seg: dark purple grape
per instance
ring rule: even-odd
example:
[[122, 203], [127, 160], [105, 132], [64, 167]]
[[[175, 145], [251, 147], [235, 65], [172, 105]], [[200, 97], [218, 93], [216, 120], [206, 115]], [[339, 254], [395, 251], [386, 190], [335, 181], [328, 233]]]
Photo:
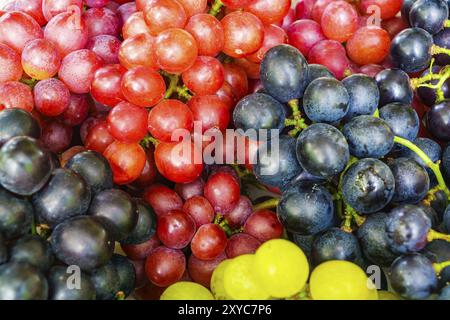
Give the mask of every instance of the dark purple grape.
[[83, 272], [80, 273], [79, 282], [79, 287], [76, 286], [76, 282], [68, 278], [73, 278], [73, 276], [75, 271], [66, 266], [53, 266], [50, 270], [48, 274], [49, 296], [49, 300], [95, 300], [96, 296], [95, 289], [89, 275]]
[[6, 240], [17, 238], [30, 233], [33, 220], [34, 211], [32, 205], [27, 199], [20, 198], [5, 190], [0, 190], [0, 233], [2, 233]]
[[436, 34], [444, 28], [444, 24], [448, 18], [449, 14], [449, 9], [446, 1], [440, 0], [419, 0], [412, 5], [409, 14], [409, 21], [411, 26], [423, 29], [432, 34]]
[[27, 263], [34, 266], [43, 272], [46, 272], [51, 266], [53, 264], [54, 258], [50, 244], [45, 240], [39, 236], [36, 235], [32, 236], [28, 235], [21, 238], [14, 242], [10, 248], [10, 261], [21, 263]]
[[25, 110], [21, 109], [5, 109], [0, 112], [0, 145], [2, 145], [12, 138], [18, 136], [26, 136], [34, 138], [39, 139], [41, 135], [41, 130], [39, 124], [35, 118], [31, 114]]
[[224, 217], [228, 223], [231, 227], [236, 228], [242, 227], [245, 223], [247, 219], [253, 212], [253, 206], [251, 201], [248, 197], [241, 195], [239, 200], [236, 206], [231, 211], [224, 214]]
[[48, 285], [47, 280], [43, 274], [35, 267], [26, 263], [10, 262], [0, 266], [0, 300], [46, 300], [48, 296]]
[[441, 163], [442, 170], [444, 175], [448, 182], [449, 180], [450, 182], [450, 145], [447, 145], [444, 150], [442, 154]]
[[335, 78], [332, 72], [326, 67], [322, 65], [318, 64], [309, 64], [309, 74], [307, 83], [305, 88], [313, 81], [319, 78], [325, 77], [334, 78]]
[[138, 220], [136, 225], [133, 230], [128, 237], [121, 241], [122, 244], [140, 244], [148, 240], [155, 234], [156, 230], [156, 224], [157, 218], [155, 213], [151, 206], [144, 201], [140, 199], [134, 199], [138, 216]]
[[450, 233], [450, 205], [445, 211], [443, 217], [443, 227], [445, 232]]
[[342, 80], [342, 83], [345, 87], [349, 95], [349, 109], [344, 119], [347, 121], [356, 116], [363, 115], [373, 115], [380, 101], [380, 93], [376, 82], [373, 78], [363, 74], [354, 74]]
[[0, 265], [6, 262], [7, 262], [8, 258], [8, 251], [6, 242], [4, 238], [0, 232]]
[[113, 300], [120, 291], [120, 284], [119, 275], [117, 269], [111, 260], [110, 262], [103, 266], [92, 271], [91, 274], [91, 280], [94, 286], [96, 293], [96, 300]]
[[[447, 49], [450, 49], [450, 30], [449, 28], [445, 28], [433, 36], [434, 44], [439, 47]], [[436, 62], [440, 65], [444, 66], [450, 64], [450, 56], [446, 54], [439, 54], [435, 56]]]
[[435, 105], [428, 111], [426, 121], [427, 119], [427, 127], [428, 131], [432, 133], [434, 137], [445, 142], [450, 142], [450, 101], [445, 100], [445, 101]]
[[[427, 257], [432, 263], [442, 263], [450, 260], [450, 243], [446, 241], [442, 240], [434, 240], [428, 244], [421, 253]], [[450, 267], [445, 267], [440, 273], [438, 278], [439, 282], [439, 287], [443, 287], [450, 283]]]
[[414, 3], [418, 1], [419, 0], [404, 0], [402, 6], [401, 11], [401, 15], [404, 20], [404, 21], [408, 23], [408, 26], [410, 23], [409, 18], [409, 14]]
[[117, 271], [119, 280], [119, 291], [123, 292], [126, 298], [131, 294], [135, 287], [136, 281], [136, 274], [135, 269], [132, 263], [127, 258], [123, 256], [118, 254], [114, 254], [111, 260], [112, 263], [115, 267]]
[[419, 131], [420, 123], [419, 118], [416, 111], [409, 105], [398, 103], [390, 103], [381, 108], [379, 112], [381, 118], [390, 126], [392, 130], [395, 135], [406, 139], [411, 141], [415, 140], [417, 136]]
[[439, 228], [440, 221], [438, 215], [435, 210], [431, 207], [422, 203], [418, 204], [418, 205], [424, 212], [430, 220], [431, 222], [431, 228]]
[[450, 300], [450, 285], [448, 285], [442, 289], [438, 298], [438, 300]]
[[399, 69], [385, 69], [377, 74], [375, 78], [377, 82], [380, 93], [380, 100], [379, 105], [383, 106], [390, 103], [396, 102], [406, 104], [411, 104], [413, 99], [413, 91], [410, 83], [410, 79], [407, 73]]
[[[436, 89], [425, 87], [418, 87], [417, 92], [422, 102], [426, 105], [430, 107], [436, 103], [437, 97]], [[444, 98], [450, 98], [450, 80], [446, 80], [442, 85], [441, 89], [444, 95]], [[439, 73], [442, 67], [434, 65], [432, 68], [433, 73]], [[422, 78], [430, 73], [430, 69], [428, 68], [421, 75]], [[433, 80], [428, 83], [435, 85], [440, 81], [438, 80]]]
[[288, 238], [298, 246], [305, 254], [308, 258], [308, 261], [310, 261], [312, 245], [315, 238], [315, 235], [302, 235], [294, 233], [288, 232]]

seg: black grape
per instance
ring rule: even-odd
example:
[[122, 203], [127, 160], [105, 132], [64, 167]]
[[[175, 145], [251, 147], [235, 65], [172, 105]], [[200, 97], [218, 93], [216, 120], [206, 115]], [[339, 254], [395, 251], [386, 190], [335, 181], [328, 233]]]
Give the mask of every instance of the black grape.
[[0, 231], [7, 240], [20, 237], [30, 232], [33, 219], [34, 211], [30, 202], [26, 199], [20, 198], [7, 191], [2, 189], [0, 192]]
[[118, 254], [114, 254], [111, 260], [111, 262], [115, 267], [118, 274], [119, 282], [119, 291], [123, 292], [126, 298], [131, 294], [135, 287], [136, 279], [136, 275], [135, 270], [133, 265], [127, 258], [123, 256]]
[[91, 272], [91, 280], [94, 286], [97, 300], [113, 300], [116, 296], [116, 295], [120, 290], [120, 282], [119, 275], [116, 268], [112, 262], [110, 262], [105, 265]]
[[295, 233], [289, 232], [288, 233], [288, 238], [293, 242], [300, 248], [302, 249], [302, 250], [308, 258], [310, 262], [312, 245], [313, 244], [315, 237], [315, 235], [303, 235]]
[[408, 23], [408, 26], [410, 23], [409, 18], [409, 14], [414, 3], [418, 1], [419, 0], [404, 0], [402, 6], [401, 11], [401, 15], [404, 20], [404, 21]]
[[7, 262], [8, 258], [8, 254], [7, 245], [5, 240], [1, 233], [0, 234], [0, 265], [6, 262]]
[[22, 109], [5, 109], [0, 112], [0, 145], [2, 145], [10, 139], [14, 137], [21, 136], [26, 136], [34, 138], [39, 139], [41, 135], [41, 130], [39, 124], [35, 118], [28, 112]]
[[[432, 263], [442, 263], [450, 260], [450, 243], [446, 241], [442, 240], [435, 240], [427, 244], [427, 245], [421, 253], [427, 257]], [[449, 283], [450, 283], [450, 267], [445, 267], [440, 273], [438, 279], [440, 287], [443, 287]]]
[[371, 77], [361, 74], [354, 74], [342, 80], [342, 83], [345, 87], [349, 95], [349, 109], [344, 119], [347, 121], [356, 116], [363, 115], [373, 115], [379, 103], [380, 97], [380, 93], [376, 81]]
[[419, 118], [416, 111], [408, 105], [399, 103], [392, 103], [387, 105], [386, 105], [380, 109], [380, 118], [386, 121], [391, 128], [395, 135], [406, 139], [411, 141], [415, 140], [417, 136], [419, 131], [420, 123]]
[[427, 119], [427, 128], [432, 134], [436, 138], [445, 142], [450, 142], [450, 101], [445, 100], [445, 101], [435, 105], [428, 111], [426, 121]]
[[10, 249], [10, 261], [13, 261], [21, 263], [27, 263], [32, 265], [38, 268], [43, 272], [47, 271], [50, 268], [54, 261], [54, 256], [50, 244], [45, 240], [39, 236], [35, 235], [34, 236], [28, 235], [30, 236], [25, 236], [19, 239], [13, 243]]
[[411, 104], [413, 99], [413, 91], [410, 83], [410, 79], [407, 73], [399, 69], [385, 69], [377, 74], [375, 78], [377, 82], [380, 93], [380, 100], [379, 105], [383, 106], [390, 103], [397, 102], [407, 104]]
[[309, 75], [307, 83], [305, 88], [313, 81], [316, 79], [323, 77], [335, 78], [333, 74], [328, 68], [322, 65], [316, 64], [309, 64]]
[[[449, 28], [445, 28], [433, 36], [434, 42], [435, 45], [442, 48], [450, 49], [450, 30]], [[450, 56], [446, 54], [439, 54], [435, 56], [436, 62], [440, 65], [444, 66], [450, 64]]]
[[410, 10], [409, 19], [411, 26], [421, 28], [425, 30], [431, 34], [435, 34], [442, 30], [447, 19], [449, 14], [449, 9], [446, 2], [442, 0], [419, 0], [413, 4]]
[[[437, 90], [433, 88], [423, 87], [418, 87], [417, 92], [422, 102], [426, 105], [430, 107], [436, 103], [437, 97]], [[447, 79], [442, 85], [441, 89], [446, 99], [450, 98], [450, 80]], [[433, 73], [438, 74], [442, 67], [434, 65], [432, 68]], [[430, 73], [430, 69], [428, 68], [421, 75], [422, 78]], [[433, 80], [429, 82], [432, 86], [438, 84], [439, 80]]]
[[155, 234], [156, 230], [156, 224], [157, 218], [155, 213], [151, 206], [141, 199], [134, 199], [138, 216], [138, 220], [136, 225], [132, 232], [128, 236], [128, 237], [121, 241], [121, 244], [140, 244], [148, 240]]
[[31, 265], [24, 263], [10, 262], [0, 266], [0, 300], [46, 300], [48, 296], [48, 285], [47, 280], [43, 274], [39, 270], [39, 269]]
[[69, 272], [68, 267], [62, 266], [55, 266], [50, 269], [48, 276], [49, 292], [49, 300], [95, 300], [96, 296], [95, 288], [89, 275], [83, 272], [80, 273], [79, 283], [79, 287], [76, 286], [78, 280], [72, 280], [76, 274]]

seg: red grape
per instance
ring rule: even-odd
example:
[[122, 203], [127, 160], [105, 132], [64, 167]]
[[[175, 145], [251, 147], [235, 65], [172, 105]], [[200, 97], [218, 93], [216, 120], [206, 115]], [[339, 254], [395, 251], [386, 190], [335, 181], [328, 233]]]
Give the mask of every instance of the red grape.
[[160, 287], [166, 287], [179, 281], [182, 277], [186, 268], [186, 260], [182, 251], [169, 248], [162, 246], [153, 250], [151, 254], [147, 258], [145, 268], [148, 279], [154, 284]]
[[317, 0], [299, 0], [296, 5], [295, 10], [296, 18], [297, 20], [304, 19], [310, 19], [314, 5], [316, 1]]
[[107, 119], [108, 125], [108, 129], [115, 139], [124, 142], [138, 142], [146, 136], [147, 132], [147, 121], [148, 113], [146, 109], [136, 106], [126, 102], [121, 102], [110, 111]]
[[154, 183], [157, 177], [157, 170], [154, 158], [154, 148], [150, 146], [149, 148], [145, 150], [146, 152], [146, 162], [144, 168], [141, 173], [139, 177], [133, 182], [133, 187], [135, 187], [139, 189], [139, 191], [153, 183]]
[[248, 79], [245, 71], [240, 68], [237, 64], [233, 63], [228, 63], [223, 65], [224, 69], [224, 78], [226, 82], [230, 84], [233, 89], [234, 94], [237, 99], [240, 99], [248, 93]]
[[288, 37], [285, 31], [281, 28], [274, 25], [269, 25], [264, 27], [264, 38], [263, 43], [260, 49], [246, 58], [251, 61], [256, 63], [260, 63], [267, 51], [276, 46], [282, 44], [286, 44], [288, 41]]
[[182, 75], [183, 82], [189, 90], [198, 95], [208, 95], [216, 93], [222, 86], [224, 81], [224, 71], [221, 63], [216, 59], [212, 57], [204, 56], [198, 56], [193, 66], [186, 71]]
[[61, 114], [68, 108], [70, 100], [70, 93], [67, 87], [59, 80], [53, 78], [44, 80], [38, 82], [33, 91], [34, 93], [34, 100], [36, 108], [40, 113], [46, 116], [53, 117], [57, 116]]
[[368, 12], [369, 7], [377, 7], [381, 12], [381, 19], [386, 20], [384, 19], [389, 19], [395, 17], [400, 10], [403, 4], [403, 0], [360, 0], [359, 5], [360, 9], [363, 14], [371, 14], [374, 12]]
[[177, 140], [172, 140], [172, 134], [175, 130], [182, 129], [186, 130], [190, 133], [193, 129], [193, 115], [191, 110], [185, 104], [178, 100], [168, 99], [170, 100], [164, 100], [154, 107], [150, 112], [148, 118], [148, 130], [152, 136], [159, 140], [167, 142], [175, 141]]
[[46, 24], [48, 22], [47, 21], [44, 16], [42, 10], [42, 0], [15, 0], [15, 9], [13, 10], [23, 12], [29, 15], [33, 18], [34, 18], [37, 23], [42, 26]]
[[214, 259], [209, 261], [201, 260], [197, 258], [193, 255], [191, 255], [188, 261], [188, 268], [189, 274], [195, 282], [207, 288], [211, 287], [210, 286], [211, 278], [213, 273], [216, 268], [221, 262], [228, 257], [223, 253]]
[[256, 80], [260, 79], [260, 63], [257, 63], [253, 62], [246, 58], [245, 58], [234, 59], [234, 63], [242, 68], [245, 72], [248, 78], [252, 80]]
[[295, 13], [295, 9], [293, 8], [291, 8], [288, 12], [288, 13], [280, 23], [276, 24], [278, 26], [282, 28], [283, 30], [287, 30], [288, 28], [296, 19]]
[[357, 30], [355, 34], [348, 40], [346, 47], [347, 53], [351, 60], [360, 65], [375, 64], [382, 62], [387, 56], [389, 52], [391, 40], [389, 34], [382, 28], [374, 26], [369, 26], [367, 27], [363, 27]]
[[307, 19], [297, 21], [289, 27], [287, 32], [289, 39], [289, 43], [293, 46], [297, 48], [305, 57], [308, 57], [310, 51], [313, 46], [319, 42], [326, 39], [325, 35], [323, 33], [319, 24], [312, 20], [305, 20]]
[[128, 2], [123, 4], [118, 7], [117, 11], [120, 17], [121, 23], [121, 27], [127, 21], [130, 16], [136, 12], [137, 12], [136, 3], [134, 2]]
[[74, 51], [85, 48], [88, 40], [88, 32], [85, 20], [82, 16], [81, 10], [76, 6], [71, 6], [67, 12], [61, 13], [51, 19], [44, 29], [44, 37], [55, 45], [58, 49], [62, 57], [67, 55]]
[[93, 37], [99, 35], [105, 35], [118, 36], [120, 31], [120, 21], [118, 15], [111, 10], [107, 8], [92, 8], [87, 10], [84, 15], [89, 37]]
[[27, 44], [24, 48], [21, 59], [22, 67], [26, 74], [35, 79], [40, 80], [51, 78], [58, 73], [61, 63], [61, 57], [57, 48], [49, 41], [45, 39], [37, 39], [29, 42]]
[[3, 110], [5, 108], [16, 108], [23, 109], [27, 111], [32, 111], [34, 107], [34, 103], [33, 96], [31, 89], [26, 85], [20, 82], [14, 81], [9, 81], [0, 83], [0, 110]]
[[99, 113], [89, 117], [84, 121], [80, 127], [80, 137], [84, 145], [87, 136], [91, 129], [96, 125], [100, 123], [105, 121], [107, 114], [105, 113]]
[[155, 0], [136, 0], [135, 3], [136, 3], [136, 7], [138, 11], [144, 11], [146, 7], [149, 3], [153, 2]]
[[145, 33], [150, 34], [150, 30], [147, 25], [144, 19], [144, 15], [143, 12], [137, 12], [135, 13], [134, 13], [127, 19], [122, 28], [122, 35], [124, 39], [134, 36], [138, 34]]
[[88, 40], [86, 47], [86, 49], [93, 51], [96, 55], [102, 59], [104, 63], [109, 64], [115, 64], [119, 63], [119, 52], [121, 45], [121, 41], [117, 37], [109, 35], [98, 35]]
[[94, 99], [103, 104], [108, 106], [113, 107], [125, 99], [121, 91], [121, 81], [122, 77], [126, 71], [121, 65], [116, 64], [114, 65], [108, 65], [104, 67], [100, 68], [95, 72], [91, 87], [91, 94]]
[[147, 187], [144, 193], [144, 198], [150, 205], [154, 210], [157, 216], [161, 216], [172, 210], [181, 210], [183, 206], [183, 202], [179, 195], [174, 191], [162, 185], [157, 184]]
[[63, 152], [59, 157], [60, 163], [61, 163], [61, 167], [64, 167], [69, 160], [74, 156], [82, 152], [84, 152], [88, 150], [83, 146], [73, 146]]
[[78, 6], [81, 11], [82, 7], [82, 0], [43, 0], [42, 3], [42, 11], [44, 16], [47, 21], [49, 21], [55, 16], [61, 13], [66, 12], [69, 7], [73, 5]]
[[227, 243], [227, 237], [225, 233], [221, 227], [215, 224], [210, 223], [200, 226], [192, 239], [191, 246], [191, 250], [193, 255], [197, 258], [201, 260], [214, 260], [223, 253], [226, 247]]
[[121, 83], [122, 92], [126, 99], [130, 102], [141, 107], [151, 107], [155, 105], [163, 99], [166, 90], [166, 86], [163, 78], [160, 74], [148, 67], [138, 66], [129, 70], [123, 75]]
[[206, 14], [198, 14], [190, 18], [185, 28], [195, 39], [198, 46], [198, 54], [204, 56], [210, 56], [214, 57], [218, 55], [222, 50], [224, 46], [224, 31], [222, 26], [219, 20], [213, 16], [205, 13]]
[[43, 33], [40, 26], [32, 17], [25, 13], [17, 11], [5, 13], [0, 19], [0, 42], [6, 45], [20, 53], [28, 42], [35, 39], [43, 38]]
[[225, 41], [223, 51], [226, 54], [234, 58], [239, 58], [244, 57], [253, 53], [260, 49], [263, 43], [264, 35], [264, 27], [261, 21], [254, 15], [247, 12], [237, 11], [229, 14], [222, 19], [221, 23], [224, 30], [224, 37]]
[[212, 128], [217, 128], [221, 131], [223, 131], [227, 128], [230, 121], [230, 114], [229, 109], [225, 103], [218, 97], [214, 95], [210, 95], [206, 96], [195, 96], [189, 101], [188, 105], [192, 111], [193, 116], [195, 121], [201, 122], [202, 133]]
[[114, 141], [114, 138], [109, 131], [108, 128], [107, 122], [103, 120], [95, 124], [89, 131], [85, 139], [85, 145], [87, 149], [95, 151], [99, 153], [103, 153], [109, 145], [110, 146]]
[[188, 215], [192, 217], [195, 222], [197, 229], [202, 225], [210, 223], [214, 220], [215, 214], [213, 208], [207, 199], [202, 196], [194, 196], [194, 197], [187, 199], [183, 206], [183, 209]]
[[328, 39], [335, 40], [341, 42], [346, 42], [354, 33], [358, 27], [358, 14], [352, 5], [345, 1], [341, 0], [330, 3], [325, 9], [322, 15], [321, 22], [321, 26], [324, 34]]
[[159, 69], [156, 64], [156, 59], [154, 47], [154, 38], [148, 34], [142, 33], [128, 38], [121, 44], [119, 52], [119, 58], [120, 62], [125, 68], [130, 69], [137, 66], [143, 66], [148, 67], [154, 70]]
[[320, 64], [325, 66], [334, 74], [337, 79], [341, 79], [345, 77], [346, 72], [348, 72], [349, 66], [349, 62], [344, 48], [339, 42], [332, 40], [323, 40], [316, 44], [310, 51], [308, 57], [308, 62], [312, 64]]
[[189, 183], [180, 184], [176, 184], [175, 187], [175, 191], [179, 194], [182, 199], [186, 201], [191, 198], [195, 196], [203, 196], [204, 182], [202, 178], [199, 178]]
[[104, 153], [105, 158], [109, 161], [113, 173], [114, 183], [121, 185], [131, 183], [139, 177], [145, 165], [146, 159], [146, 154], [142, 147], [137, 143], [126, 143], [115, 141], [107, 147]]
[[198, 54], [198, 48], [195, 39], [186, 31], [181, 29], [173, 28], [162, 32], [157, 36], [155, 44], [155, 52], [158, 66], [165, 71], [171, 73], [181, 73], [189, 69], [194, 64]]
[[236, 205], [231, 211], [224, 214], [224, 217], [228, 223], [231, 227], [235, 228], [243, 226], [248, 218], [253, 212], [253, 208], [252, 203], [248, 197], [241, 195], [239, 200]]
[[166, 246], [170, 248], [177, 249], [181, 249], [186, 247], [190, 242], [196, 230], [195, 223], [193, 219], [189, 215], [184, 212], [180, 210], [172, 210], [162, 216], [158, 217], [157, 230], [157, 234], [162, 243]]
[[184, 9], [180, 2], [176, 0], [154, 0], [146, 6], [144, 13], [144, 18], [149, 28], [150, 32], [153, 36], [157, 36], [161, 32], [171, 28], [183, 28], [186, 24], [188, 18]]
[[374, 78], [380, 72], [385, 69], [385, 68], [379, 65], [374, 64], [371, 64], [363, 66], [360, 68], [360, 72]]
[[240, 198], [240, 188], [239, 184], [236, 180], [231, 174], [223, 172], [218, 172], [209, 177], [209, 178], [205, 185], [204, 195], [209, 201], [212, 204], [215, 211], [221, 214], [224, 214], [231, 211], [237, 204]]
[[271, 0], [254, 0], [244, 9], [253, 14], [259, 18], [264, 24], [268, 25], [281, 22], [286, 15], [291, 7], [291, 0], [279, 0], [275, 1]]
[[42, 135], [40, 139], [44, 146], [51, 151], [57, 153], [61, 152], [65, 150], [70, 146], [72, 139], [73, 131], [72, 127], [66, 125], [58, 121], [52, 121], [47, 123], [43, 126]]
[[18, 81], [22, 76], [22, 71], [21, 60], [20, 56], [17, 52], [6, 45], [0, 43], [0, 82], [13, 81]]
[[60, 116], [59, 119], [65, 124], [72, 127], [80, 125], [88, 117], [89, 109], [89, 105], [87, 96], [83, 95], [71, 94], [68, 107], [66, 109]]
[[245, 254], [254, 254], [261, 244], [259, 240], [252, 236], [248, 234], [244, 233], [239, 233], [232, 236], [229, 240], [226, 249], [226, 253], [229, 259]]
[[109, 0], [85, 0], [87, 6], [88, 6], [92, 8], [101, 8], [105, 6], [109, 3]]
[[234, 92], [234, 88], [226, 81], [225, 80], [222, 86], [215, 94], [220, 99], [225, 103], [230, 110], [232, 109], [236, 102], [236, 97]]
[[180, 3], [184, 8], [185, 11], [188, 18], [193, 16], [197, 14], [204, 13], [206, 10], [208, 0], [182, 0], [184, 1], [180, 1]]
[[121, 244], [121, 247], [124, 252], [127, 256], [129, 258], [133, 260], [142, 260], [147, 258], [152, 251], [161, 245], [161, 243], [156, 234], [154, 234], [150, 239], [142, 243], [134, 245], [129, 245]]
[[263, 242], [281, 237], [283, 230], [283, 225], [279, 221], [275, 213], [269, 210], [260, 210], [253, 213], [247, 220], [244, 226], [244, 232], [254, 237], [260, 241]]
[[133, 264], [135, 275], [135, 281], [134, 285], [136, 289], [137, 289], [144, 287], [147, 283], [148, 285], [148, 280], [145, 273], [145, 260], [131, 260], [130, 258], [130, 262]]
[[311, 15], [311, 19], [312, 19], [318, 23], [320, 24], [323, 13], [327, 6], [332, 2], [337, 1], [335, 0], [317, 0], [314, 4], [312, 8]]
[[381, 27], [388, 32], [390, 36], [392, 39], [399, 33], [405, 29], [408, 28], [408, 24], [400, 17], [395, 17], [388, 20], [383, 20], [381, 23]]
[[239, 9], [245, 7], [250, 4], [253, 0], [222, 0], [222, 2], [227, 8], [232, 9]]

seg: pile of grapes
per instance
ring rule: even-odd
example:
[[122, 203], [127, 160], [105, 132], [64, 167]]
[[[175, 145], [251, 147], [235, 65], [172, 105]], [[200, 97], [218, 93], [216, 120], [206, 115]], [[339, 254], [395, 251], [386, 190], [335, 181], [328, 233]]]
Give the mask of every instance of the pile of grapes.
[[9, 0], [5, 6], [0, 0], [0, 300], [31, 299], [80, 300], [163, 299], [260, 299], [320, 300], [327, 299], [450, 299], [450, 101], [450, 29], [449, 0], [135, 0]]

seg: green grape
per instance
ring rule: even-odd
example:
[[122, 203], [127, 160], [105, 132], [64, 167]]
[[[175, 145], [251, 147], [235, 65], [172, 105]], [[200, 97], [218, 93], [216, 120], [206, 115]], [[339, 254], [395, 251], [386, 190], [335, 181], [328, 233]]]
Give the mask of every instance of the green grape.
[[192, 282], [183, 281], [179, 282], [173, 284], [166, 289], [161, 296], [159, 300], [214, 300], [214, 298], [210, 291], [204, 287], [196, 283]]
[[372, 300], [375, 298], [374, 287], [373, 283], [368, 279], [364, 271], [357, 265], [347, 261], [328, 261], [321, 264], [313, 270], [310, 280], [310, 289], [311, 295], [314, 300]]
[[255, 254], [254, 264], [253, 268], [256, 279], [261, 284], [271, 297], [280, 298], [287, 298], [292, 296], [301, 291], [305, 285], [309, 274], [309, 265], [306, 257], [301, 249], [292, 242], [282, 239], [275, 239], [266, 242], [258, 248]]
[[210, 285], [211, 290], [214, 296], [217, 300], [231, 300], [231, 298], [227, 296], [224, 286], [224, 272], [231, 262], [231, 258], [223, 261], [217, 266], [212, 275]]
[[224, 274], [224, 287], [227, 295], [233, 299], [238, 300], [265, 300], [269, 298], [269, 294], [263, 289], [255, 278], [253, 269], [254, 263], [254, 255], [250, 254], [245, 254], [232, 259], [230, 263], [226, 268]]
[[382, 290], [378, 292], [379, 301], [380, 300], [402, 300], [402, 298], [396, 294], [392, 292]]

